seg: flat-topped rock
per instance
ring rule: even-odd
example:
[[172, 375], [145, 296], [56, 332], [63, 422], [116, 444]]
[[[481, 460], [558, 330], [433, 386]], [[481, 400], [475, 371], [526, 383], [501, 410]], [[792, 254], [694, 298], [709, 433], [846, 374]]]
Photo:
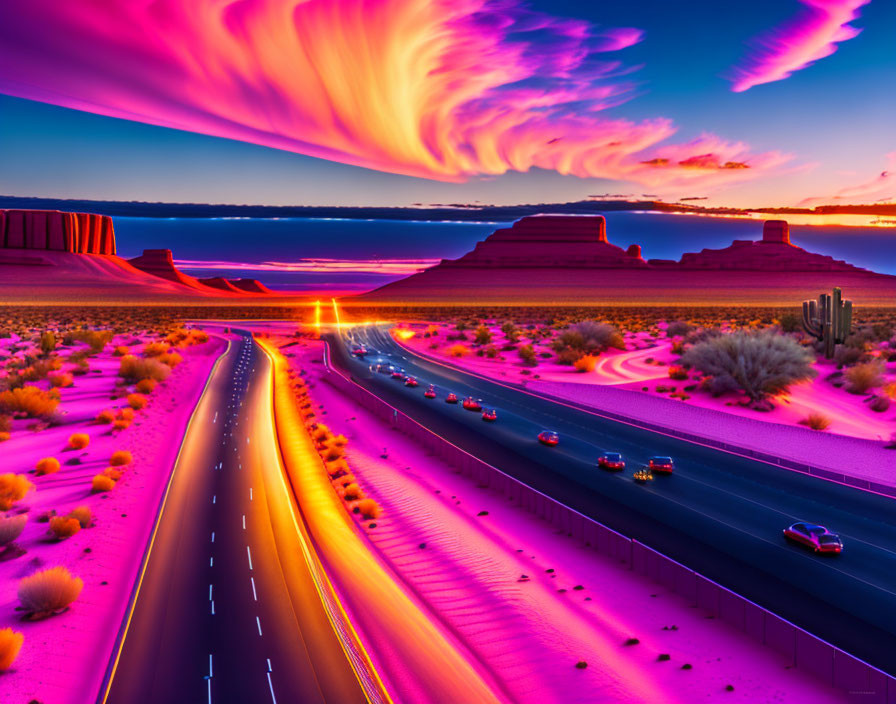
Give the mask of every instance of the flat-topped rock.
[[113, 223], [110, 217], [96, 214], [65, 212], [53, 210], [0, 210], [0, 248], [11, 249], [26, 249], [67, 252], [81, 254], [116, 255], [116, 247]]

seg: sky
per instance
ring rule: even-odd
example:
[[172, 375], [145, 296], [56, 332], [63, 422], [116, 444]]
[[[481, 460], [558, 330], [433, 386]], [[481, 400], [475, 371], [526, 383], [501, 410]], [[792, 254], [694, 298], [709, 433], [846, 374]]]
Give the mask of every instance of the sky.
[[888, 0], [755, 0], [745, 3], [645, 1], [603, 2], [488, 0], [180, 0], [84, 0], [67, 4], [58, 0], [0, 1], [0, 194], [176, 202], [336, 205], [563, 202], [604, 194], [740, 206], [896, 201], [896, 77], [896, 3]]

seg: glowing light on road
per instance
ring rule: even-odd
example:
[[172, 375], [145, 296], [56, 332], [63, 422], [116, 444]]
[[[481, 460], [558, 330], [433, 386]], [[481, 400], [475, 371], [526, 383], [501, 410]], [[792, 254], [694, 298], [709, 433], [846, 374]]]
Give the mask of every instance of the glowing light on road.
[[321, 302], [316, 300], [315, 305], [315, 329], [319, 334], [321, 327]]
[[331, 298], [334, 313], [334, 317], [337, 328], [341, 328], [337, 303], [335, 298]]

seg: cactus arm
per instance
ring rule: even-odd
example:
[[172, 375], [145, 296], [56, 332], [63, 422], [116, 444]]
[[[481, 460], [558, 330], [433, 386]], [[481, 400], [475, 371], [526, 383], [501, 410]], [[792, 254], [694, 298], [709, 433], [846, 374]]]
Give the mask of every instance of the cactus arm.
[[817, 338], [821, 338], [822, 330], [818, 320], [816, 301], [811, 300], [802, 302], [802, 326], [806, 333]]

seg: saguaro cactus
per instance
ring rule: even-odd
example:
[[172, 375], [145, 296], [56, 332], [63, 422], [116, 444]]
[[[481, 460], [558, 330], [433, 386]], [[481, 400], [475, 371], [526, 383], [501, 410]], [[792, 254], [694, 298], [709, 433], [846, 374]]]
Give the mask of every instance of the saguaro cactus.
[[841, 301], [841, 288], [835, 287], [832, 294], [821, 294], [817, 300], [807, 300], [802, 303], [802, 326], [806, 332], [824, 343], [823, 353], [825, 357], [829, 359], [833, 358], [835, 345], [843, 343], [851, 331], [852, 309], [852, 303], [849, 299]]

